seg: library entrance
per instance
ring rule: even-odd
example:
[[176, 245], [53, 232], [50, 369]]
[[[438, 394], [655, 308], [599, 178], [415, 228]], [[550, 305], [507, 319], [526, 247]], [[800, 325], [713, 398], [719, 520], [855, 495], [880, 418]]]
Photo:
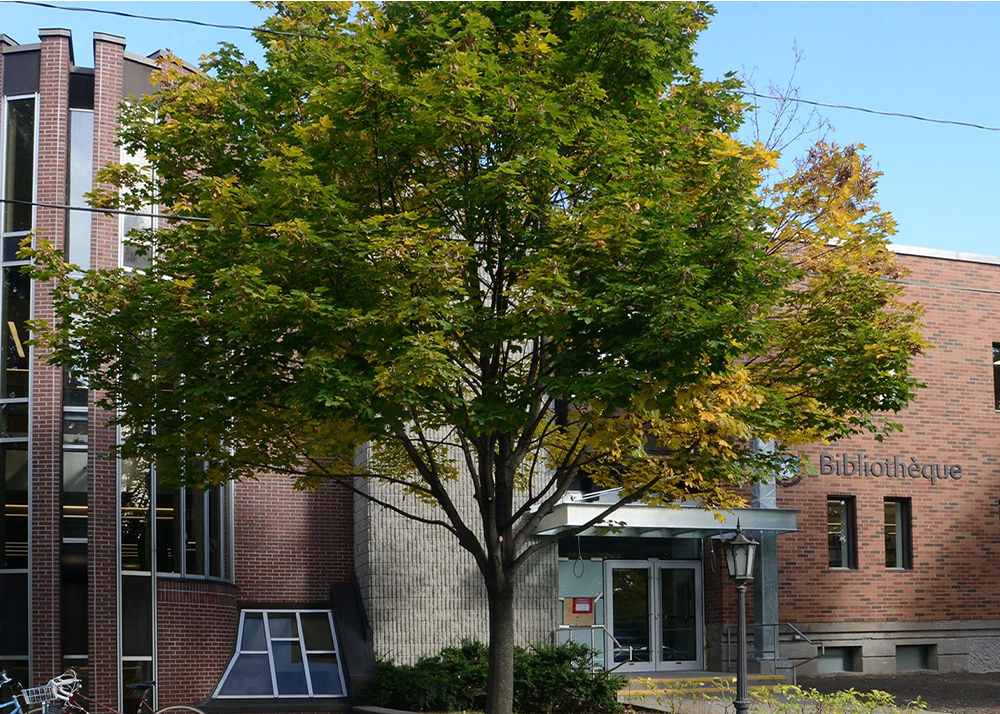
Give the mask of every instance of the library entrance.
[[632, 671], [698, 670], [704, 667], [704, 646], [703, 586], [701, 561], [647, 559], [643, 560], [606, 560], [604, 573], [607, 633], [605, 648], [606, 665], [609, 670], [623, 663]]

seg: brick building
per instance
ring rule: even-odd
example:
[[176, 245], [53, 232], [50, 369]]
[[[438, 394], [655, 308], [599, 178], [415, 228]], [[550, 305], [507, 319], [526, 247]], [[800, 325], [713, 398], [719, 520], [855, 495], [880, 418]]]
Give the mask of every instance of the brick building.
[[[118, 436], [83, 380], [45, 362], [41, 349], [27, 347], [27, 319], [53, 317], [50, 285], [30, 282], [22, 272], [17, 246], [29, 234], [49, 239], [81, 267], [142, 269], [145, 256], [126, 240], [130, 229], [151, 226], [151, 215], [109, 216], [86, 211], [83, 194], [93, 188], [96, 168], [126, 159], [116, 144], [119, 106], [124, 99], [153, 90], [148, 80], [156, 59], [128, 53], [122, 37], [94, 34], [94, 68], [76, 67], [69, 30], [41, 30], [38, 43], [22, 45], [0, 34], [0, 303], [3, 326], [0, 346], [0, 665], [27, 683], [39, 683], [70, 667], [83, 674], [89, 697], [131, 711], [136, 696], [126, 684], [157, 679], [157, 705], [200, 702], [230, 711], [273, 710], [276, 695], [287, 710], [333, 710], [346, 707], [345, 646], [336, 640], [334, 620], [351, 607], [353, 562], [352, 502], [345, 491], [296, 492], [286, 478], [270, 476], [209, 491], [173, 490], [157, 485], [168, 464], [149, 468], [108, 458]], [[348, 604], [332, 608], [337, 591]]]
[[[90, 697], [130, 707], [129, 683], [157, 678], [157, 704], [196, 703], [223, 711], [330, 711], [344, 708], [354, 680], [368, 670], [373, 652], [409, 661], [470, 636], [486, 639], [485, 598], [476, 568], [443, 536], [342, 491], [298, 492], [281, 476], [209, 491], [171, 490], [156, 485], [169, 464], [147, 468], [106, 458], [118, 436], [82, 380], [46, 363], [40, 350], [26, 347], [26, 320], [53, 315], [49, 287], [21, 276], [16, 246], [31, 233], [53, 241], [79, 266], [142, 269], [145, 258], [128, 240], [129, 229], [151, 225], [155, 216], [109, 216], [80, 210], [98, 167], [124, 159], [115, 143], [119, 102], [147, 91], [155, 58], [130, 54], [119, 36], [94, 35], [95, 68], [75, 67], [69, 31], [41, 30], [39, 44], [21, 45], [0, 34], [0, 314], [0, 666], [37, 683], [71, 666], [87, 675]], [[667, 510], [630, 505], [613, 516], [622, 526], [614, 536], [597, 529], [538, 556], [521, 575], [517, 627], [522, 643], [570, 637], [594, 645], [603, 665], [637, 671], [722, 669], [727, 659], [726, 633], [735, 621], [735, 596], [718, 543], [738, 522], [762, 543], [751, 618], [759, 625], [790, 623], [826, 650], [800, 670], [894, 671], [900, 669], [1000, 671], [1000, 575], [990, 566], [1000, 550], [1000, 464], [996, 455], [1000, 344], [993, 320], [1000, 305], [1000, 259], [898, 247], [909, 297], [925, 305], [925, 336], [933, 347], [915, 366], [927, 387], [901, 418], [905, 430], [882, 443], [860, 438], [808, 450], [816, 470], [783, 484], [754, 486], [748, 506], [720, 521], [696, 505]], [[757, 627], [756, 644], [762, 667], [787, 666], [815, 657], [819, 649], [781, 627]], [[588, 521], [610, 494], [574, 494], [544, 521], [539, 532], [554, 533]]]

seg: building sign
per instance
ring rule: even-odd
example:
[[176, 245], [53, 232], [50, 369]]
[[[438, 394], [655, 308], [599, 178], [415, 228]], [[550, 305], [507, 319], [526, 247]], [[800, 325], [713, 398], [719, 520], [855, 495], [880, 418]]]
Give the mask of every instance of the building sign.
[[921, 461], [917, 457], [896, 455], [879, 459], [870, 457], [864, 452], [850, 453], [821, 454], [819, 458], [819, 475], [853, 476], [863, 478], [927, 479], [933, 485], [941, 481], [961, 480], [963, 476], [962, 465]]

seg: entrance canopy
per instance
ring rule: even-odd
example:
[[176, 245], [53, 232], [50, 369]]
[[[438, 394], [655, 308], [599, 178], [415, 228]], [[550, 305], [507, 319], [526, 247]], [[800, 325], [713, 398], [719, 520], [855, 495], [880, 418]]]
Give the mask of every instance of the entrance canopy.
[[[669, 507], [657, 507], [642, 505], [627, 505], [616, 510], [601, 523], [584, 531], [581, 535], [635, 536], [673, 538], [704, 538], [734, 531], [738, 521], [745, 531], [793, 532], [797, 530], [797, 511], [773, 508], [741, 508], [716, 514], [693, 503]], [[554, 535], [580, 526], [590, 521], [608, 508], [609, 503], [589, 502], [562, 502], [539, 525], [536, 535]]]

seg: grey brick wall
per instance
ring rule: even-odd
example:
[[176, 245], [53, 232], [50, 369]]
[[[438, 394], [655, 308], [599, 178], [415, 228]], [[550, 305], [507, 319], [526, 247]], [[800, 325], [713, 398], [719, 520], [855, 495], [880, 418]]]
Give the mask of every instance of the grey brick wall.
[[[488, 642], [488, 621], [485, 591], [480, 574], [472, 558], [444, 528], [414, 521], [357, 496], [355, 507], [355, 567], [373, 631], [375, 654], [408, 663], [469, 637]], [[552, 641], [552, 632], [558, 623], [558, 571], [555, 547], [538, 553], [518, 574], [515, 629], [520, 644]], [[403, 495], [400, 489], [376, 481], [357, 484], [375, 496], [425, 517], [445, 518], [443, 512]], [[452, 486], [453, 499], [461, 504], [471, 526], [475, 527], [471, 483], [464, 472]], [[371, 456], [363, 449], [358, 458], [365, 464]]]

